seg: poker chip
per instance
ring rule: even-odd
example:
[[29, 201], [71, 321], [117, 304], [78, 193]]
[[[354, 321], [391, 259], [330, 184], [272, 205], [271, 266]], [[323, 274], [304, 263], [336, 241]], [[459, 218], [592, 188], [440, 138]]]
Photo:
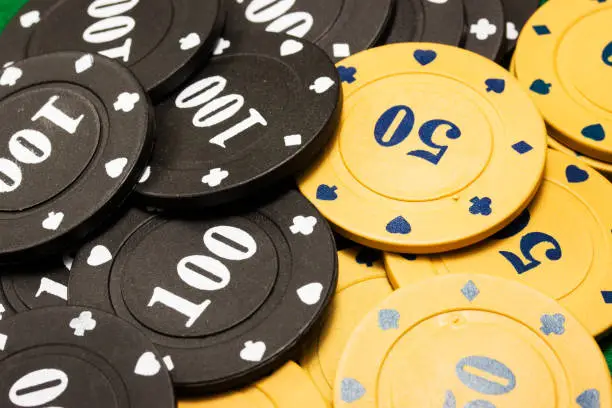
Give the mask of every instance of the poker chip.
[[488, 240], [473, 247], [437, 256], [421, 257], [385, 254], [385, 262], [389, 276], [395, 287], [404, 286], [434, 275], [461, 273], [480, 273], [518, 280], [557, 300], [572, 313], [595, 336], [602, 335], [612, 327], [612, 243], [609, 236], [612, 223], [612, 209], [608, 203], [612, 194], [612, 186], [605, 178], [576, 159], [553, 150], [549, 150], [544, 180], [538, 193], [528, 208], [510, 225]]
[[8, 408], [37, 407], [81, 407], [84, 400], [89, 408], [170, 408], [175, 406], [174, 396], [169, 374], [162, 358], [155, 350], [152, 343], [134, 327], [111, 315], [100, 311], [74, 307], [53, 307], [23, 313], [0, 322], [0, 406]]
[[500, 230], [521, 213], [535, 194], [542, 178], [546, 154], [546, 129], [530, 98], [508, 72], [489, 60], [457, 48], [443, 45], [414, 43], [389, 45], [364, 52], [345, 60], [338, 67], [343, 82], [344, 104], [340, 126], [331, 144], [324, 153], [298, 180], [300, 190], [343, 235], [361, 244], [387, 251], [418, 253], [443, 252], [476, 243]]
[[528, 19], [535, 13], [540, 4], [540, 0], [503, 0], [503, 7], [506, 20], [505, 35], [506, 33], [504, 48], [505, 55], [509, 57], [513, 54], [519, 35]]
[[428, 42], [439, 43], [457, 46], [461, 43], [464, 32], [464, 7], [463, 0], [434, 1], [426, 0], [396, 0], [395, 11], [384, 39], [385, 44], [408, 42]]
[[558, 134], [553, 130], [549, 128], [549, 134], [548, 143], [549, 147], [558, 151], [574, 157], [590, 166], [601, 173], [608, 179], [612, 179], [612, 165], [580, 154], [573, 151], [556, 140], [554, 136]]
[[557, 132], [559, 142], [580, 153], [603, 162], [612, 163], [612, 138], [608, 137], [612, 130], [612, 101], [609, 90], [612, 85], [612, 46], [610, 34], [610, 20], [612, 16], [612, 3], [599, 1], [584, 1], [560, 0], [544, 4], [529, 21], [517, 44], [515, 68], [518, 79], [526, 86], [549, 126]]
[[381, 301], [391, 294], [392, 288], [386, 276], [380, 252], [365, 248], [353, 248], [338, 252], [339, 272], [338, 285], [335, 296], [330, 306], [329, 315], [322, 327], [315, 334], [313, 341], [300, 363], [309, 373], [321, 393], [330, 403], [333, 399], [333, 386], [337, 365], [345, 345], [352, 331], [363, 317]]
[[4, 118], [3, 125], [3, 142], [0, 146], [0, 257], [3, 261], [27, 259], [28, 256], [61, 253], [108, 220], [129, 195], [149, 160], [153, 146], [152, 129], [152, 109], [142, 88], [128, 70], [107, 58], [79, 53], [56, 53], [25, 60], [5, 67], [0, 76], [0, 117]]
[[[501, 52], [504, 47], [505, 37], [505, 23], [504, 6], [501, 0], [463, 0], [465, 9], [466, 31], [463, 48], [479, 54], [492, 60], [498, 60]], [[508, 0], [514, 2], [520, 0]]]
[[606, 407], [612, 404], [612, 387], [606, 363], [595, 341], [569, 312], [539, 292], [519, 283], [491, 276], [458, 274], [438, 277], [397, 290], [367, 315], [352, 334], [339, 364], [335, 385], [334, 407], [366, 408], [399, 406], [410, 407], [492, 407], [503, 408], [526, 407]]
[[59, 51], [79, 51], [100, 54], [120, 62], [129, 67], [153, 99], [157, 100], [173, 90], [191, 75], [211, 53], [223, 26], [224, 14], [221, 10], [220, 0], [158, 0], [151, 2], [136, 0], [93, 0], [85, 2], [78, 0], [29, 0], [9, 23], [0, 37], [0, 53], [3, 63]]
[[73, 262], [69, 284], [70, 303], [111, 311], [135, 325], [149, 336], [162, 353], [171, 356], [174, 364], [172, 374], [174, 385], [188, 392], [217, 392], [252, 382], [286, 362], [290, 353], [323, 313], [335, 289], [337, 277], [337, 259], [331, 230], [312, 206], [297, 191], [289, 191], [255, 210], [241, 214], [184, 220], [132, 210], [114, 227], [81, 249]]
[[319, 0], [0, 0], [0, 116], [5, 149], [0, 147], [0, 408], [502, 408], [612, 408], [612, 396], [612, 264], [612, 149], [608, 135], [612, 130], [612, 0]]
[[4, 319], [15, 314], [35, 309], [56, 306], [66, 306], [68, 298], [68, 282], [70, 270], [73, 259], [69, 254], [62, 257], [54, 257], [44, 262], [14, 265], [0, 267], [0, 320]]
[[306, 372], [295, 363], [290, 361], [270, 376], [263, 379], [248, 388], [226, 394], [222, 394], [211, 397], [179, 401], [178, 408], [231, 408], [254, 407], [297, 408], [324, 408], [328, 407]]
[[281, 35], [253, 32], [224, 37], [219, 48], [219, 55], [180, 90], [156, 107], [157, 121], [157, 144], [153, 159], [137, 190], [147, 205], [165, 208], [199, 208], [238, 200], [291, 175], [308, 165], [327, 143], [337, 125], [341, 108], [339, 78], [334, 66], [322, 50], [308, 42]]
[[[244, 1], [228, 1], [224, 3], [228, 13], [224, 34], [236, 31], [283, 33], [298, 38], [303, 38], [318, 45], [332, 58], [337, 61], [375, 45], [384, 33], [392, 14], [394, 0], [284, 0], [280, 1], [260, 0], [246, 0]], [[248, 41], [256, 44], [263, 39], [257, 36]]]

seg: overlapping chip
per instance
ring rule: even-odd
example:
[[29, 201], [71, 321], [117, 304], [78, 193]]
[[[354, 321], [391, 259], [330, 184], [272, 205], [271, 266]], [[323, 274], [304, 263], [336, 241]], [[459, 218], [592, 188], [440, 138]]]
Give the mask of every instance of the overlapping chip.
[[8, 22], [0, 36], [0, 408], [188, 408], [415, 408], [606, 408], [612, 406], [611, 376], [594, 338], [612, 359], [606, 340], [612, 326], [611, 174], [612, 4], [607, 0], [12, 0], [0, 1], [0, 25]]

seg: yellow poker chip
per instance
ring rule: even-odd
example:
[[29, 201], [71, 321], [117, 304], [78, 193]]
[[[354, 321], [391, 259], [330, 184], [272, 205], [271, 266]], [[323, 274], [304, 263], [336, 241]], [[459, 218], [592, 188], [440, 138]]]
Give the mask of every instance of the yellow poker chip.
[[567, 154], [571, 156], [576, 157], [581, 161], [592, 167], [598, 171], [610, 180], [612, 177], [612, 164], [606, 163], [575, 152], [557, 140], [558, 136], [558, 132], [550, 128], [549, 131], [548, 146], [560, 152]]
[[560, 141], [573, 150], [605, 162], [612, 163], [612, 77], [612, 2], [592, 0], [556, 0], [543, 5], [530, 19], [520, 37], [515, 54], [516, 64], [515, 70], [520, 81], [530, 88], [530, 93], [548, 123], [559, 132]]
[[300, 362], [301, 366], [309, 372], [318, 388], [326, 399], [331, 402], [333, 398], [332, 389], [338, 362], [350, 335], [361, 319], [377, 304], [391, 294], [393, 289], [387, 279], [380, 252], [365, 248], [346, 249], [338, 253], [339, 265], [339, 279], [336, 294], [330, 306], [329, 316]]
[[612, 205], [612, 183], [577, 159], [550, 149], [544, 179], [540, 190], [531, 204], [514, 222], [491, 238], [473, 247], [435, 256], [418, 256], [385, 254], [385, 264], [390, 280], [395, 287], [403, 287], [435, 275], [463, 273], [487, 274], [517, 280], [536, 289], [557, 300], [578, 318], [593, 336], [598, 336], [612, 328]]
[[537, 291], [517, 282], [490, 276], [457, 274], [440, 276], [398, 290], [381, 303], [362, 320], [351, 336], [339, 364], [335, 385], [334, 408], [524, 408], [597, 408], [610, 407], [612, 403], [612, 387], [606, 362], [595, 341], [573, 316], [556, 302]]
[[400, 252], [427, 253], [441, 252], [466, 246], [482, 240], [505, 226], [523, 210], [537, 190], [544, 169], [546, 145], [545, 126], [533, 102], [515, 79], [505, 70], [489, 60], [459, 48], [429, 43], [402, 43], [375, 48], [355, 55], [339, 63], [338, 68], [343, 83], [344, 107], [339, 128], [330, 146], [313, 166], [298, 178], [299, 187], [341, 234], [357, 242], [377, 249]]
[[253, 408], [328, 408], [328, 405], [322, 397], [306, 372], [294, 362], [289, 362], [269, 377], [268, 377], [245, 389], [210, 397], [189, 400], [185, 399], [178, 402], [178, 408], [242, 408], [246, 407]]

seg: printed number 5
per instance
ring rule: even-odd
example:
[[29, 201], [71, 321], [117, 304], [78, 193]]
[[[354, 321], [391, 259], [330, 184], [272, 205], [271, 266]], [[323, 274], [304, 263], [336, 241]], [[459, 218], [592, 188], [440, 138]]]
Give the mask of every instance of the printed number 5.
[[506, 258], [514, 267], [518, 274], [522, 274], [535, 268], [541, 264], [531, 253], [536, 246], [543, 243], [549, 243], [553, 246], [545, 252], [547, 258], [552, 261], [558, 261], [562, 256], [562, 250], [558, 241], [551, 236], [541, 232], [533, 232], [525, 235], [520, 242], [520, 249], [522, 254], [527, 262], [525, 262], [517, 255], [508, 251], [500, 251], [500, 254]]

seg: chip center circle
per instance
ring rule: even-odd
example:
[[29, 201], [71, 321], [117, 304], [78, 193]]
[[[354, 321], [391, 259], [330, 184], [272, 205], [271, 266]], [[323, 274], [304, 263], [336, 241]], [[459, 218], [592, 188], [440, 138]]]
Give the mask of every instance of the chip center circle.
[[118, 61], [128, 66], [133, 66], [153, 51], [168, 33], [175, 13], [171, 0], [141, 1], [130, 1], [123, 4], [102, 4], [107, 2], [82, 2], [73, 0], [61, 1], [39, 22], [32, 34], [27, 54], [31, 56], [69, 50], [98, 53]]
[[[239, 161], [262, 150], [273, 150], [273, 143], [296, 131], [292, 125], [297, 114], [302, 115], [291, 108], [301, 96], [294, 90], [301, 88], [300, 80], [289, 67], [280, 63], [277, 59], [255, 55], [236, 55], [216, 59], [181, 90], [156, 107], [158, 122], [157, 132], [159, 136], [156, 147], [160, 153], [154, 156], [152, 165], [167, 173], [171, 171], [193, 171], [197, 187], [190, 187], [198, 192], [201, 188], [202, 180], [216, 165], [233, 175]], [[238, 69], [246, 66], [258, 66], [256, 70]], [[192, 180], [182, 180], [184, 185]]]
[[[469, 311], [465, 310], [440, 314], [420, 322], [396, 341], [381, 367], [379, 396], [387, 395], [392, 402], [388, 404], [381, 403], [380, 407], [449, 406], [470, 406], [470, 402], [486, 401], [492, 406], [529, 406], [533, 404], [535, 394], [540, 401], [558, 401], [557, 392], [562, 392], [564, 379], [555, 377], [551, 368], [558, 364], [554, 353], [531, 330], [504, 316], [477, 310]], [[428, 392], [414, 392], [414, 389], [422, 389]]]
[[0, 102], [0, 115], [12, 119], [3, 122], [0, 146], [0, 211], [23, 211], [45, 202], [59, 195], [82, 174], [89, 164], [99, 144], [102, 130], [101, 118], [95, 103], [99, 100], [86, 89], [68, 84], [63, 83], [39, 86], [21, 91]]
[[[0, 373], [0, 400], [2, 406], [17, 407], [35, 406], [31, 402], [42, 402], [42, 406], [47, 406], [49, 402], [53, 406], [67, 406], [82, 399], [85, 391], [87, 398], [91, 399], [87, 405], [93, 408], [121, 408], [127, 401], [127, 397], [121, 390], [122, 383], [114, 370], [103, 360], [79, 348], [70, 350], [66, 347], [49, 345], [42, 347], [35, 347], [9, 357], [3, 361], [3, 369]], [[97, 365], [87, 360], [90, 356]]]
[[123, 300], [136, 320], [153, 331], [174, 337], [195, 337], [200, 338], [222, 332], [240, 324], [258, 311], [273, 290], [278, 274], [278, 260], [274, 245], [269, 236], [252, 221], [240, 217], [229, 217], [220, 224], [214, 221], [183, 222], [178, 220], [153, 222], [142, 227], [124, 245], [117, 261], [118, 279], [122, 279]]
[[[612, 97], [610, 91], [612, 87], [612, 24], [612, 9], [604, 9], [579, 20], [567, 30], [559, 44], [556, 62], [560, 77], [566, 89], [572, 93], [579, 92], [573, 97], [579, 99], [587, 99], [591, 104], [591, 109], [595, 108], [597, 113], [604, 115], [612, 113]], [[577, 58], [580, 62], [576, 62]]]
[[346, 102], [347, 107], [340, 132], [339, 149], [346, 167], [361, 184], [379, 195], [402, 201], [413, 202], [431, 201], [456, 194], [474, 182], [486, 167], [493, 150], [493, 136], [491, 125], [478, 103], [481, 97], [464, 84], [435, 75], [417, 75], [406, 74], [387, 77], [370, 84], [351, 95]]

